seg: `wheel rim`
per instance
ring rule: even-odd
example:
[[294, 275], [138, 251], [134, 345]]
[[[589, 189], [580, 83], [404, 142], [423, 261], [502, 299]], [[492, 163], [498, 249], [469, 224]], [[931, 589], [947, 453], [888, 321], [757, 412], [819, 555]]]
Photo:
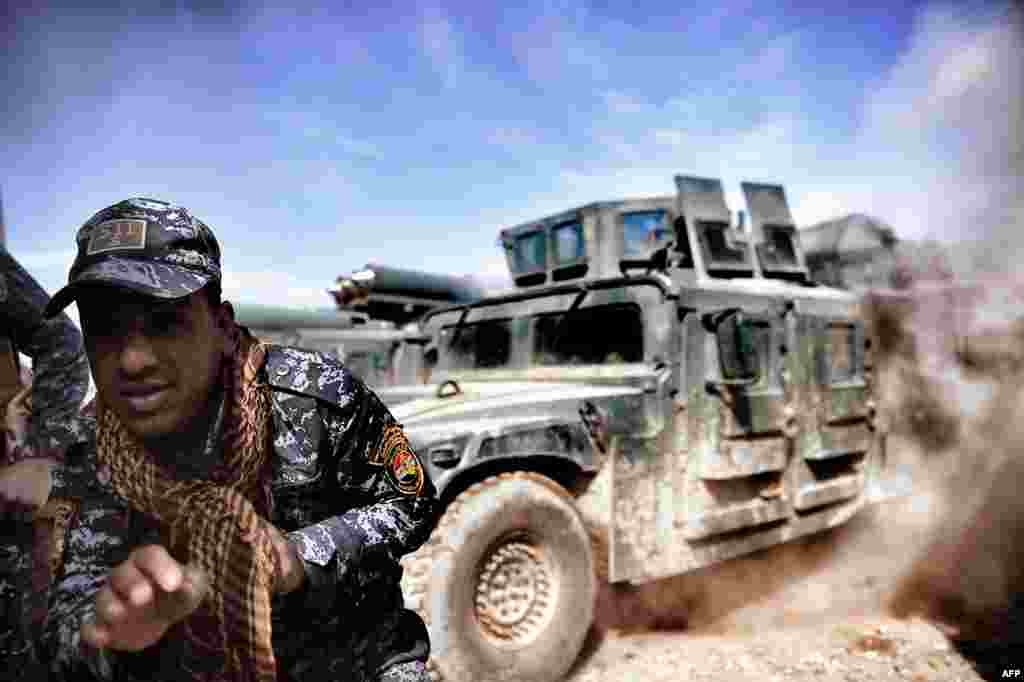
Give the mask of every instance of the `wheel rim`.
[[475, 593], [475, 612], [483, 634], [492, 644], [517, 648], [529, 644], [546, 626], [554, 615], [556, 603], [552, 567], [541, 546], [527, 536], [517, 535], [500, 540], [484, 557], [481, 563], [483, 567], [477, 579]]

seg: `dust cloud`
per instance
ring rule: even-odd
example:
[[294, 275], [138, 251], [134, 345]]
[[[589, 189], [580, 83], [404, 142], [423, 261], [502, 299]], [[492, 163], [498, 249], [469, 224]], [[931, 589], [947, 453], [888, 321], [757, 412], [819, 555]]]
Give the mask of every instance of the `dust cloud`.
[[1024, 590], [1021, 556], [1024, 549], [1024, 500], [1016, 493], [1024, 471], [1024, 316], [1024, 279], [974, 275], [974, 279], [912, 289], [907, 299], [898, 302], [878, 295], [868, 305], [870, 319], [878, 320], [880, 361], [887, 369], [886, 399], [894, 430], [918, 446], [935, 491], [946, 503], [919, 558], [898, 584], [889, 605], [897, 616], [921, 615], [974, 637], [993, 631], [1014, 595]]
[[[684, 628], [692, 634], [747, 634], [790, 627], [855, 625], [887, 614], [902, 617], [921, 616], [970, 634], [992, 633], [1006, 618], [1005, 609], [1014, 594], [1024, 591], [1024, 497], [1018, 493], [1024, 473], [1024, 435], [1024, 281], [992, 278], [982, 283], [919, 283], [908, 291], [870, 297], [864, 311], [876, 332], [875, 359], [884, 426], [888, 431], [888, 470], [911, 478], [913, 493], [865, 509], [842, 527], [687, 574], [636, 586], [602, 584], [596, 621], [600, 630], [635, 631]], [[606, 555], [606, 536], [594, 529], [596, 555]]]
[[[882, 614], [887, 599], [900, 577], [909, 570], [914, 552], [920, 550], [944, 503], [935, 494], [918, 491], [913, 497], [901, 498], [873, 508], [867, 508], [842, 527], [684, 574], [637, 585], [610, 585], [602, 579], [595, 621], [599, 629], [626, 632], [673, 629], [684, 629], [693, 635], [730, 633], [749, 634], [764, 630], [859, 622]], [[602, 531], [591, 529], [597, 556], [603, 555], [607, 536]], [[607, 578], [606, 567], [598, 565], [600, 577]]]
[[887, 604], [897, 617], [921, 616], [945, 625], [947, 630], [964, 638], [997, 639], [1006, 633], [1014, 602], [1024, 593], [1024, 498], [1018, 493], [1024, 472], [1024, 276], [1019, 274], [1024, 248], [1024, 10], [1017, 4], [1006, 11], [1005, 22], [992, 26], [976, 43], [976, 55], [998, 78], [988, 78], [990, 85], [962, 98], [949, 113], [952, 127], [962, 133], [961, 158], [963, 175], [980, 180], [979, 201], [956, 217], [961, 241], [952, 245], [947, 269], [926, 260], [909, 269], [910, 288], [900, 295], [879, 293], [868, 298], [865, 311], [877, 334], [877, 355], [885, 379], [881, 388], [894, 430], [920, 451], [929, 483], [946, 503], [909, 571], [901, 576]]

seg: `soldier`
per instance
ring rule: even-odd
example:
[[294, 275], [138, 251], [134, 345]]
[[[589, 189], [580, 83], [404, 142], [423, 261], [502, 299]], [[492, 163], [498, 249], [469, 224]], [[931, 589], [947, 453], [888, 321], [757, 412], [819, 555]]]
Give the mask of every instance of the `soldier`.
[[[88, 367], [79, 331], [65, 314], [47, 321], [43, 314], [50, 296], [6, 250], [0, 247], [0, 330], [6, 352], [13, 354], [16, 349], [32, 358], [34, 373], [24, 389], [5, 406], [3, 460], [0, 464], [0, 523], [3, 527], [0, 548], [0, 674], [4, 680], [23, 675], [34, 656], [31, 645], [33, 623], [41, 619], [40, 609], [45, 608], [46, 577], [31, 569], [33, 537], [37, 535], [44, 541], [52, 468], [63, 455], [64, 448], [77, 439], [75, 416], [88, 388]], [[33, 514], [39, 516], [35, 524], [29, 523]], [[35, 567], [45, 571], [45, 564]]]
[[220, 250], [212, 231], [184, 208], [149, 199], [128, 199], [96, 213], [77, 233], [78, 254], [65, 287], [52, 299], [50, 315], [77, 300], [97, 394], [91, 438], [68, 454], [67, 494], [79, 502], [78, 512], [67, 528], [62, 567], [55, 586], [42, 642], [58, 679], [145, 680], [349, 680], [426, 681], [429, 645], [426, 627], [415, 613], [403, 608], [398, 559], [424, 542], [436, 522], [435, 489], [397, 423], [375, 395], [337, 361], [319, 353], [261, 344], [235, 322], [231, 305], [220, 298]]

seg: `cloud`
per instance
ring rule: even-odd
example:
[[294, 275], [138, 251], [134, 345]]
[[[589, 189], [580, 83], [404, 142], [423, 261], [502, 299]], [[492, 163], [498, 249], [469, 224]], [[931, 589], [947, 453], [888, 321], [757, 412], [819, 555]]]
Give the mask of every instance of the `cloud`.
[[[727, 193], [743, 179], [759, 179], [779, 182], [796, 177], [812, 151], [798, 139], [799, 121], [789, 115], [761, 119], [736, 130], [696, 129], [687, 126], [651, 128], [632, 136], [605, 131], [595, 133], [594, 142], [605, 152], [601, 163], [586, 162], [579, 167], [566, 169], [561, 175], [565, 183], [574, 188], [593, 187], [595, 192], [619, 189], [612, 195], [594, 194], [588, 201], [602, 197], [647, 196], [675, 192], [671, 176], [681, 173], [722, 177]], [[661, 109], [675, 108], [678, 103], [670, 102]], [[742, 207], [742, 203], [732, 206], [734, 211]], [[649, 183], [644, 190], [642, 183]]]
[[501, 147], [510, 147], [512, 148], [535, 145], [539, 142], [539, 138], [536, 132], [520, 127], [499, 127], [490, 131], [487, 135], [486, 140], [488, 144]]
[[777, 35], [769, 39], [767, 43], [759, 49], [748, 59], [738, 64], [731, 74], [731, 80], [737, 84], [747, 83], [753, 81], [765, 82], [778, 79], [784, 75], [791, 66], [800, 44], [801, 33], [795, 31]]
[[570, 79], [584, 79], [594, 82], [607, 82], [610, 75], [609, 64], [615, 60], [616, 55], [603, 46], [597, 34], [599, 28], [589, 15], [584, 4], [570, 1], [535, 9], [526, 26], [510, 33], [510, 51], [524, 69], [528, 78], [538, 84], [558, 84]]
[[761, 122], [741, 132], [724, 142], [720, 150], [725, 164], [733, 167], [739, 172], [754, 175], [763, 175], [774, 171], [787, 175], [797, 165], [794, 163], [797, 145], [794, 122], [786, 118], [777, 118]]
[[72, 248], [19, 253], [15, 254], [18, 260], [27, 271], [32, 272], [37, 270], [50, 269], [69, 268], [77, 254], [76, 249]]
[[928, 233], [951, 240], [980, 230], [992, 234], [1011, 224], [1023, 229], [1024, 141], [1019, 122], [1024, 118], [1024, 23], [1010, 10], [979, 16], [967, 15], [945, 6], [934, 6], [921, 13], [908, 50], [865, 101], [863, 126], [856, 142], [858, 149], [875, 151], [861, 155], [861, 161], [882, 167], [885, 174], [909, 176], [895, 183], [896, 192], [883, 192], [891, 202], [899, 204], [907, 222], [891, 221], [898, 230], [905, 229], [916, 235]]
[[863, 135], [898, 139], [908, 134], [932, 132], [935, 128], [948, 125], [959, 110], [970, 105], [965, 99], [968, 94], [991, 93], [993, 88], [1004, 93], [1006, 99], [1020, 89], [1020, 85], [1011, 82], [1013, 54], [1020, 46], [1014, 47], [1014, 29], [1010, 26], [997, 23], [978, 26], [977, 21], [957, 13], [952, 8], [935, 6], [924, 10], [918, 18], [909, 49], [890, 70], [879, 86], [867, 95]]
[[630, 94], [615, 90], [609, 90], [602, 93], [602, 97], [608, 110], [612, 113], [619, 114], [629, 114], [642, 112], [647, 108], [647, 104], [642, 99]]
[[456, 87], [459, 77], [465, 66], [462, 56], [459, 36], [450, 18], [438, 8], [432, 8], [425, 13], [417, 28], [417, 35], [421, 49], [440, 78], [445, 88], [451, 89]]
[[695, 20], [692, 30], [692, 34], [703, 36], [720, 34], [724, 28], [734, 25], [736, 21], [747, 19], [757, 3], [752, 0], [727, 0], [710, 4], [707, 8], [707, 12], [702, 14]]
[[381, 160], [386, 154], [379, 144], [367, 138], [359, 137], [334, 116], [329, 115], [318, 109], [295, 101], [287, 102], [282, 108], [262, 111], [261, 115], [267, 121], [278, 127], [281, 134], [298, 131], [305, 140], [312, 142], [331, 152], [333, 161], [337, 161], [336, 152], [362, 159]]
[[511, 289], [513, 285], [504, 255], [497, 248], [494, 254], [485, 258], [479, 265], [476, 272], [469, 277], [485, 289], [491, 295]]
[[383, 154], [377, 145], [367, 140], [358, 139], [339, 133], [331, 136], [334, 142], [343, 150], [354, 156], [367, 159], [380, 160], [383, 156]]
[[239, 271], [225, 268], [222, 281], [222, 288], [225, 299], [235, 302], [258, 303], [274, 305], [323, 308], [333, 306], [332, 300], [326, 291], [333, 282], [310, 282], [288, 272], [270, 270], [264, 271]]
[[[1007, 14], [968, 15], [942, 5], [922, 9], [906, 49], [864, 94], [851, 136], [817, 138], [807, 134], [818, 124], [805, 107], [810, 95], [800, 93], [781, 109], [728, 119], [707, 114], [717, 110], [699, 89], [685, 97], [669, 98], [661, 107], [646, 103], [650, 126], [631, 135], [624, 125], [595, 126], [591, 138], [597, 153], [563, 170], [560, 185], [565, 203], [673, 192], [671, 174], [683, 172], [722, 177], [731, 209], [743, 208], [738, 182], [748, 179], [784, 183], [797, 224], [804, 225], [852, 212], [870, 213], [893, 225], [902, 238], [957, 238], [979, 229], [995, 232], [1001, 244], [1024, 232], [1024, 145], [1018, 123], [1024, 119], [1024, 32], [1006, 20]], [[783, 79], [796, 60], [802, 38], [799, 34], [782, 34], [734, 72], [704, 86], [713, 89], [745, 76], [758, 80], [772, 74]], [[603, 97], [609, 111], [621, 102], [610, 88]]]
[[858, 211], [863, 209], [850, 205], [850, 196], [827, 190], [815, 190], [802, 194], [796, 202], [791, 201], [791, 211], [795, 222], [801, 226], [810, 226], [822, 221]]

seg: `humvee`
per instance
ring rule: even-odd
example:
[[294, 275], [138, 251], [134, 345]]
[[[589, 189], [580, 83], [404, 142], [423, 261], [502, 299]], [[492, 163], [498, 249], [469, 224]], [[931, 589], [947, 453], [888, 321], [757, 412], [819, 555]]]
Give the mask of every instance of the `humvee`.
[[413, 385], [420, 382], [422, 369], [416, 363], [422, 361], [423, 353], [415, 353], [413, 358], [403, 358], [407, 347], [415, 344], [420, 335], [416, 333], [415, 321], [429, 310], [447, 304], [473, 301], [482, 297], [484, 291], [465, 278], [393, 268], [368, 263], [362, 270], [338, 278], [334, 287], [326, 290], [337, 307], [324, 309], [240, 303], [234, 305], [237, 320], [264, 341], [316, 350], [339, 358], [358, 376], [370, 386]]
[[[842, 524], [880, 494], [876, 484], [885, 464], [884, 434], [877, 428], [868, 342], [854, 295], [812, 283], [781, 185], [742, 183], [750, 225], [735, 225], [720, 180], [677, 175], [675, 195], [589, 204], [500, 232], [516, 292], [432, 311], [421, 320], [420, 349], [437, 352], [430, 385], [418, 387], [419, 396], [391, 407], [436, 482], [443, 514], [427, 545], [403, 560], [405, 595], [431, 629], [433, 671], [445, 680], [558, 680], [578, 656], [593, 617], [599, 563], [610, 581], [638, 583], [679, 574]], [[588, 524], [606, 524], [607, 546], [592, 546]], [[385, 402], [396, 392], [408, 398], [409, 388], [380, 389]]]
[[411, 367], [408, 362], [402, 362], [400, 357], [405, 346], [404, 341], [412, 330], [401, 328], [389, 321], [369, 319], [365, 314], [344, 312], [334, 309], [312, 309], [237, 302], [234, 306], [237, 321], [248, 328], [258, 338], [266, 342], [294, 346], [322, 352], [342, 360], [358, 376], [373, 388], [418, 381], [416, 374], [402, 374], [400, 368]]

